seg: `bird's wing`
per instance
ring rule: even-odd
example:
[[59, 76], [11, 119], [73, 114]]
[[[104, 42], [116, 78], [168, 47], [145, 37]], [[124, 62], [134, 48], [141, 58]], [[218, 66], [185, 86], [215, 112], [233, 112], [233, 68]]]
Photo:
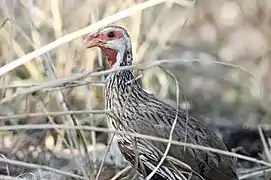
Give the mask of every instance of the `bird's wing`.
[[[148, 100], [146, 101], [138, 102], [137, 113], [134, 114], [129, 123], [133, 126], [135, 131], [139, 133], [146, 134], [168, 139], [173, 122], [177, 117], [177, 122], [173, 134], [173, 140], [195, 144], [214, 148], [227, 151], [227, 149], [224, 144], [215, 133], [209, 130], [205, 125], [203, 121], [194, 118], [186, 114], [183, 110], [175, 108], [159, 100], [152, 95], [148, 95]], [[235, 173], [234, 168], [235, 166], [233, 160], [229, 157], [202, 150], [189, 148], [184, 148], [176, 145], [172, 145], [170, 150], [169, 155], [190, 165], [193, 169], [201, 174], [207, 174], [210, 172], [221, 175], [229, 176], [234, 176]], [[166, 145], [159, 142], [150, 142], [152, 144], [163, 152], [166, 148]]]
[[[122, 153], [128, 161], [132, 163], [139, 171], [144, 177], [145, 177], [153, 171], [156, 167], [161, 159], [162, 153], [152, 144], [147, 140], [143, 139], [136, 139], [122, 138], [120, 139], [119, 140], [119, 147]], [[186, 179], [187, 175], [192, 173], [196, 174], [198, 173], [194, 171], [187, 165], [182, 164], [178, 164], [178, 167], [175, 167], [177, 161], [173, 161], [174, 158], [167, 157], [164, 162], [157, 170], [154, 176], [153, 175], [153, 179], [166, 180], [181, 180]]]

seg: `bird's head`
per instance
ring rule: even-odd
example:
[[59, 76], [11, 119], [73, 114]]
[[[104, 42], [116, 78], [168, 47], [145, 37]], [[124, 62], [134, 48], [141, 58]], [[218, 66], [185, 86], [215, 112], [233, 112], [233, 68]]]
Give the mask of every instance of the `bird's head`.
[[132, 55], [131, 48], [132, 50], [130, 36], [124, 28], [119, 26], [107, 26], [105, 27], [100, 29], [95, 33], [91, 34], [86, 38], [85, 43], [86, 47], [88, 48], [97, 47], [101, 48], [102, 52], [106, 59], [109, 63], [110, 67], [116, 67], [128, 65], [131, 65], [132, 57]]

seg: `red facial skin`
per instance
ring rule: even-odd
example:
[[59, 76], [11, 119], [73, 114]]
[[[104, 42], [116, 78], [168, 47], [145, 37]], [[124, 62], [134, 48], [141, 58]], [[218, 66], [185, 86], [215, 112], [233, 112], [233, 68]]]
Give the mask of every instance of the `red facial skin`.
[[[86, 42], [87, 48], [98, 47], [100, 47], [102, 50], [103, 55], [104, 55], [109, 63], [109, 64], [112, 69], [112, 66], [116, 63], [117, 59], [117, 51], [113, 49], [104, 47], [105, 44], [109, 41], [121, 39], [123, 37], [122, 32], [114, 30], [115, 31], [111, 31], [103, 32], [91, 35], [87, 38]], [[111, 35], [114, 34], [114, 36], [109, 36], [111, 32]]]
[[105, 56], [107, 61], [108, 61], [111, 68], [112, 68], [112, 66], [116, 63], [117, 59], [117, 51], [109, 48], [102, 48], [102, 52], [104, 56]]

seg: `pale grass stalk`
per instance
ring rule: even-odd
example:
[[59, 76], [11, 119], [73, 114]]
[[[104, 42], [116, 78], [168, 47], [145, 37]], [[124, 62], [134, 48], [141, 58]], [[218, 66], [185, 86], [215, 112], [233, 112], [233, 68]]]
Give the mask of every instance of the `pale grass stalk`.
[[[66, 131], [69, 143], [69, 149], [71, 153], [73, 159], [81, 170], [85, 177], [87, 177], [87, 172], [86, 174], [85, 168], [82, 167], [81, 164], [75, 156], [74, 148], [79, 149], [79, 147], [80, 147], [76, 138], [77, 136], [77, 132], [73, 130], [68, 130], [68, 129], [64, 131]], [[57, 103], [64, 113], [69, 111], [68, 105], [66, 103], [66, 98], [61, 90], [59, 90], [54, 92], [54, 96]], [[57, 79], [56, 70], [51, 58], [47, 58], [47, 59], [48, 60], [44, 61], [44, 65], [45, 71], [47, 75], [50, 79]], [[72, 127], [72, 126], [76, 125], [80, 125], [76, 118], [72, 116], [70, 115], [72, 114], [67, 114], [62, 117], [62, 122], [67, 125]], [[80, 135], [81, 132], [79, 128], [79, 130], [78, 129]]]
[[[161, 44], [161, 41], [166, 42], [172, 35], [172, 33], [167, 30], [164, 29], [160, 31], [158, 30], [162, 28], [160, 26], [161, 21], [164, 21], [165, 17], [167, 17], [174, 3], [172, 2], [174, 1], [167, 1], [164, 5], [164, 7], [157, 17], [156, 17], [154, 22], [152, 23], [153, 25], [151, 26], [149, 31], [150, 33], [147, 40], [144, 42], [142, 44], [138, 49], [137, 53], [136, 54], [137, 58], [138, 61], [142, 61], [144, 56], [149, 55], [147, 52], [149, 51], [153, 40], [157, 40], [158, 42], [154, 50], [151, 50], [151, 54], [157, 55], [158, 48], [161, 49], [161, 47], [159, 47], [159, 44]], [[175, 27], [177, 27], [184, 24], [180, 19], [177, 19], [177, 21], [171, 25], [175, 28], [169, 28], [172, 29], [176, 29]], [[191, 8], [195, 6], [195, 1], [191, 1], [188, 3], [190, 3], [189, 7]], [[172, 27], [170, 26], [165, 26], [168, 27]], [[162, 24], [166, 24], [166, 21], [165, 23]], [[190, 11], [190, 9], [187, 10]], [[152, 52], [155, 51], [157, 52]]]
[[[85, 88], [86, 92], [87, 95], [88, 93], [87, 103], [87, 107], [88, 105], [89, 109], [92, 109], [93, 105], [92, 98], [93, 100], [93, 93], [95, 97], [95, 90], [93, 90], [93, 86], [90, 84], [89, 86]], [[96, 153], [94, 150], [92, 153], [94, 165], [94, 173], [92, 174], [98, 174], [96, 177], [100, 176], [99, 175], [100, 167], [99, 170], [96, 163], [95, 163], [97, 159]], [[103, 67], [103, 62], [102, 53], [100, 49], [97, 54], [98, 56], [98, 61], [99, 67]], [[96, 133], [95, 131], [91, 131], [91, 139], [93, 147], [95, 148], [96, 142]], [[102, 159], [102, 164], [103, 164], [107, 155], [109, 151], [109, 147], [111, 146], [110, 137], [107, 139], [109, 139], [108, 143], [109, 145], [104, 156], [103, 161]], [[94, 17], [96, 16], [92, 13], [91, 14], [91, 18], [92, 22], [96, 22], [98, 20]], [[94, 121], [92, 114], [90, 117], [90, 125], [93, 126], [93, 119]], [[95, 62], [93, 61], [91, 65], [92, 71], [94, 68]], [[105, 80], [104, 76], [99, 77], [104, 81]], [[96, 179], [95, 176], [93, 179]], [[91, 80], [94, 78], [90, 78]], [[98, 103], [94, 104], [94, 105], [98, 105], [96, 104]]]
[[[63, 1], [55, 0], [50, 0], [50, 1], [51, 12], [54, 25], [53, 23], [54, 34], [56, 38], [63, 36], [62, 26], [62, 22], [60, 12], [60, 8], [58, 7], [62, 5], [60, 3]], [[60, 48], [56, 49], [56, 68], [58, 73], [56, 74], [65, 74], [65, 69], [62, 68], [65, 63], [67, 65], [66, 59], [67, 61], [66, 54], [68, 50], [67, 51], [67, 46], [62, 46], [62, 48]]]
[[[93, 72], [92, 70], [88, 70], [84, 72], [75, 74], [69, 77], [60, 78], [56, 80], [47, 82], [40, 86], [34, 87], [24, 90], [17, 92], [11, 96], [4, 98], [0, 101], [0, 104], [2, 104], [10, 101], [16, 98], [17, 96], [24, 95], [31, 93], [36, 92], [44, 88], [59, 86], [59, 85], [63, 84], [77, 80], [79, 80], [88, 76], [90, 77], [94, 77], [103, 76], [114, 72], [126, 70], [130, 70], [136, 68], [140, 70], [144, 70], [163, 65], [164, 64], [182, 64], [194, 62], [197, 63], [201, 63], [201, 60], [193, 60], [195, 59], [189, 60], [168, 59], [166, 60], [159, 60], [149, 63], [140, 64], [134, 65], [115, 68], [97, 72]], [[255, 78], [255, 77], [250, 71], [245, 68], [241, 66], [223, 62], [209, 60], [210, 62], [211, 63], [220, 65], [232, 68], [236, 68], [247, 73], [251, 76]], [[262, 92], [263, 91], [261, 87], [259, 87], [260, 92]]]
[[176, 109], [175, 118], [172, 124], [172, 125], [169, 136], [168, 141], [169, 139], [169, 143], [168, 143], [164, 153], [156, 167], [152, 170], [152, 171], [146, 178], [146, 180], [150, 180], [155, 174], [159, 169], [160, 167], [163, 163], [166, 158], [171, 146], [171, 142], [173, 137], [173, 133], [177, 123], [179, 110], [179, 84], [177, 79], [173, 74], [169, 74], [174, 77], [176, 89]]
[[[147, 53], [151, 45], [152, 40], [153, 40], [160, 35], [160, 31], [157, 31], [159, 25], [159, 20], [160, 20], [165, 17], [166, 13], [168, 13], [168, 8], [166, 8], [166, 2], [164, 5], [165, 7], [155, 20], [153, 24], [150, 28], [149, 33], [150, 33], [149, 37], [147, 37], [146, 41], [145, 41], [136, 49], [138, 50], [133, 52], [137, 52], [136, 55], [137, 61], [143, 61], [143, 59], [144, 55], [148, 55]], [[159, 37], [158, 40], [160, 39]]]
[[0, 131], [12, 131], [16, 130], [43, 129], [56, 129], [54, 128], [61, 129], [80, 129], [86, 131], [94, 131], [108, 133], [113, 133], [122, 135], [131, 136], [137, 138], [147, 139], [150, 140], [164, 143], [168, 143], [170, 142], [175, 145], [180, 146], [185, 146], [191, 148], [198, 149], [204, 151], [209, 151], [211, 152], [229, 156], [234, 157], [252, 162], [263, 165], [269, 167], [271, 167], [271, 163], [269, 163], [265, 161], [250, 157], [231, 152], [213, 148], [204, 146], [197, 145], [189, 143], [187, 143], [176, 141], [170, 141], [167, 139], [157, 137], [143, 134], [134, 133], [115, 130], [110, 130], [112, 129], [98, 127], [82, 126], [78, 127], [78, 126], [71, 127], [64, 125], [60, 125], [40, 124], [29, 124], [27, 125], [20, 125], [4, 126], [0, 126]]
[[50, 0], [51, 10], [53, 22], [53, 25], [55, 36], [58, 37], [62, 36], [63, 32], [62, 34], [62, 23], [59, 8], [60, 10], [59, 6], [59, 2], [60, 4], [59, 0]]
[[[51, 17], [47, 15], [47, 14], [34, 4], [32, 2], [31, 7], [31, 14], [32, 12], [31, 16], [36, 17], [36, 21], [33, 21], [33, 22], [35, 26], [39, 26], [40, 21], [41, 22], [51, 27], [53, 27], [54, 22], [53, 21]], [[21, 0], [20, 2], [24, 8], [28, 9], [29, 7], [29, 1]]]
[[6, 18], [1, 22], [0, 27], [0, 31], [10, 19], [9, 18]]
[[[92, 100], [93, 100], [94, 97], [96, 92], [95, 91], [93, 88], [94, 88], [90, 83], [90, 85], [85, 87], [84, 89], [86, 94], [87, 94], [87, 101], [86, 101], [88, 109], [92, 110], [93, 105], [98, 105], [96, 104], [98, 103], [94, 104]], [[99, 172], [96, 161], [97, 159], [96, 151], [92, 151], [92, 160], [94, 167], [93, 166], [94, 172], [93, 174], [97, 174], [97, 168]], [[93, 148], [95, 148], [96, 144], [96, 133], [95, 131], [91, 131], [91, 140]], [[101, 51], [99, 50], [97, 54], [99, 67], [103, 67], [103, 60]], [[95, 6], [93, 9], [92, 7], [91, 19], [93, 23], [97, 22], [97, 20], [93, 12], [95, 12], [94, 9], [95, 8], [97, 9]], [[90, 121], [90, 125], [93, 126], [94, 124], [93, 120], [94, 122], [93, 116], [92, 114], [89, 115]], [[102, 161], [102, 165], [104, 162], [105, 158], [107, 155], [109, 151], [109, 149], [108, 147], [104, 157]], [[95, 63], [93, 60], [91, 63], [91, 68], [93, 71]], [[101, 79], [104, 80], [104, 76], [102, 76]], [[95, 179], [95, 177], [91, 177], [94, 179]], [[91, 78], [90, 78], [91, 80], [93, 79]], [[110, 144], [110, 143], [111, 142], [107, 143]], [[108, 139], [110, 139], [109, 137]]]
[[270, 167], [269, 169], [264, 168], [266, 169], [260, 170], [253, 172], [243, 175], [239, 176], [238, 179], [241, 180], [255, 177], [262, 176], [266, 174], [271, 172], [271, 171]]
[[[41, 45], [41, 40], [42, 36], [40, 35], [35, 27], [32, 27], [31, 30], [31, 37], [33, 42], [31, 43], [34, 49], [38, 49]], [[38, 57], [36, 58], [37, 60], [35, 64], [36, 71], [39, 72], [40, 80], [45, 78], [43, 76], [44, 71], [42, 66], [42, 62], [43, 62], [41, 57]], [[45, 54], [43, 58], [46, 58], [46, 56]], [[35, 21], [34, 19], [31, 21]]]
[[261, 125], [257, 125], [265, 130], [271, 130], [271, 124], [259, 124]]
[[[13, 13], [15, 5], [11, 10], [13, 12], [10, 12], [10, 10], [8, 7], [6, 2], [4, 1], [0, 1], [0, 7], [2, 11], [4, 16], [9, 18], [6, 18], [1, 25], [1, 30], [2, 32], [2, 28], [4, 32], [5, 28], [9, 28], [9, 32], [10, 32], [8, 40], [9, 44], [7, 45], [12, 46], [12, 43], [15, 36], [15, 27], [11, 25], [11, 22], [13, 18]], [[11, 62], [14, 57], [15, 54], [11, 47], [7, 51], [7, 56], [4, 61], [5, 63], [6, 64]], [[0, 86], [2, 86], [6, 84], [6, 83], [10, 81], [11, 77], [9, 76], [2, 76], [0, 79]], [[0, 97], [2, 98], [8, 95], [8, 91], [5, 89], [4, 88], [1, 92]], [[13, 3], [12, 5], [17, 2], [13, 2], [15, 1], [11, 2]], [[9, 27], [7, 21], [10, 25]], [[7, 23], [7, 26], [4, 25], [6, 25]]]
[[[9, 175], [10, 177], [10, 172], [9, 167], [7, 162], [5, 162], [6, 169], [8, 177]], [[6, 159], [6, 156], [5, 155], [1, 153], [0, 156], [4, 159]]]
[[254, 173], [254, 172], [267, 170], [271, 168], [268, 167], [265, 167], [257, 166], [258, 167], [254, 167], [249, 169], [241, 169], [237, 172], [240, 174], [244, 174], [242, 175], [247, 174]]
[[[98, 180], [99, 176], [102, 171], [102, 168], [105, 162], [105, 160], [109, 152], [111, 146], [114, 141], [114, 139], [115, 133], [110, 133], [109, 135], [108, 133], [109, 141], [108, 146], [104, 155], [103, 154], [103, 158], [100, 166], [97, 172], [95, 180]], [[107, 129], [106, 127], [105, 129]]]
[[[46, 91], [50, 91], [59, 90], [56, 88], [69, 88], [81, 86], [85, 85], [90, 84], [93, 86], [104, 86], [105, 82], [103, 81], [98, 81], [80, 80], [77, 80], [63, 84], [60, 83], [59, 85], [56, 85], [60, 87], [52, 87], [44, 88], [41, 90]], [[30, 88], [36, 86], [42, 86], [43, 83], [35, 83], [19, 84], [15, 84], [17, 83], [9, 85], [5, 85], [1, 87], [0, 88], [1, 89], [9, 89], [26, 88]]]
[[[132, 23], [131, 34], [132, 40], [131, 38], [132, 46], [132, 52], [136, 52], [136, 51], [138, 47], [141, 33], [140, 34], [141, 30], [140, 32], [142, 21], [142, 12], [139, 12], [137, 16], [133, 16], [132, 21], [133, 21]], [[134, 54], [134, 59], [137, 60], [138, 60], [137, 55], [137, 53]]]
[[65, 111], [53, 112], [48, 112], [34, 113], [30, 113], [20, 114], [4, 116], [0, 116], [0, 120], [14, 119], [18, 119], [32, 117], [40, 117], [55, 116], [59, 116], [72, 115], [92, 114], [106, 114], [110, 112], [110, 110], [75, 110], [73, 111], [69, 111], [63, 112]]
[[[26, 173], [19, 174], [16, 178], [17, 178], [21, 179], [19, 178], [26, 175], [31, 175], [32, 178], [33, 176], [34, 180], [38, 180], [38, 178], [34, 173], [30, 172], [26, 172]], [[39, 174], [40, 176], [40, 171]], [[25, 180], [25, 178], [23, 179]]]
[[39, 34], [36, 29], [35, 24], [36, 20], [36, 16], [32, 15], [35, 13], [33, 13], [34, 9], [34, 5], [33, 1], [28, 1], [28, 3], [26, 5], [26, 9], [27, 9], [30, 11], [27, 13], [31, 23], [31, 27], [30, 29], [32, 41], [31, 43], [29, 39], [29, 42], [33, 47], [35, 49], [39, 48], [41, 45], [40, 37]]
[[[161, 52], [164, 47], [161, 46], [161, 41], [165, 43], [166, 43], [168, 39], [174, 34], [167, 30], [169, 29], [159, 28], [162, 27], [169, 27], [174, 26], [178, 27], [179, 24], [183, 24], [183, 22], [178, 19], [177, 19], [176, 23], [173, 23], [173, 25], [167, 26], [163, 25], [167, 23], [168, 22], [163, 20], [167, 17], [169, 12], [170, 12], [172, 5], [173, 7], [173, 2], [169, 1], [168, 2], [164, 4], [164, 7], [156, 18], [153, 24], [150, 28], [149, 32], [149, 36], [147, 36], [147, 38], [138, 49], [137, 54], [136, 52], [137, 61], [144, 61], [144, 57], [145, 59], [146, 57], [152, 61], [153, 60], [157, 59], [157, 55]], [[168, 83], [169, 82], [164, 79], [166, 78], [163, 73], [154, 71], [150, 71], [151, 75], [147, 77], [152, 77], [153, 74], [156, 74], [157, 80], [164, 83], [160, 90], [159, 90], [158, 94], [162, 93], [166, 93], [169, 87]], [[153, 41], [158, 41], [155, 47], [156, 48], [152, 48], [153, 44]], [[144, 84], [145, 84], [149, 85], [149, 81], [145, 80]], [[150, 55], [150, 51], [151, 53], [151, 58]], [[162, 26], [161, 22], [163, 22]], [[155, 73], [152, 72], [157, 72]]]
[[[11, 50], [10, 53], [10, 57], [8, 57], [6, 63], [10, 63], [10, 62], [13, 58], [14, 54], [16, 54], [19, 56], [24, 56], [25, 54], [24, 50], [23, 49], [15, 39], [16, 32], [20, 33], [26, 40], [27, 42], [31, 44], [30, 40], [27, 36], [27, 34], [22, 31], [22, 29], [15, 24], [13, 23], [14, 13], [14, 9], [16, 6], [16, 1], [12, 1], [15, 3], [12, 5], [11, 4], [12, 10], [7, 6], [5, 1], [1, 1], [1, 7], [5, 15], [11, 19], [9, 22], [10, 22], [9, 30], [6, 30], [6, 28], [3, 28], [3, 30], [4, 36], [3, 34], [4, 39], [8, 42]], [[33, 62], [29, 62], [24, 65], [32, 78], [36, 80], [38, 80], [42, 79], [42, 78], [34, 63]]]
[[128, 166], [126, 167], [114, 175], [110, 180], [118, 180], [122, 174], [123, 175], [125, 173], [127, 173], [131, 168], [132, 167]]
[[148, 0], [150, 1], [143, 2], [119, 12], [112, 15], [84, 28], [64, 36], [50, 43], [23, 56], [0, 68], [0, 76], [1, 76], [14, 69], [18, 67], [47, 52], [61, 45], [92, 32], [96, 31], [97, 29], [107, 25], [115, 22], [119, 20], [130, 16], [147, 8], [166, 2], [168, 0]]
[[161, 37], [157, 39], [158, 41], [157, 45], [152, 51], [152, 57], [149, 59], [156, 59], [157, 54], [165, 49], [166, 43], [169, 41], [173, 34], [175, 34], [177, 30], [181, 30], [182, 31], [187, 23], [189, 17], [191, 16], [195, 9], [195, 6], [192, 10], [192, 8], [186, 10], [185, 15], [179, 19], [175, 23], [171, 25], [166, 27], [160, 34], [159, 37]]
[[[22, 56], [24, 57], [26, 55], [23, 49], [17, 41], [13, 38], [11, 38], [9, 32], [4, 28], [1, 30], [4, 36], [2, 36], [7, 43], [8, 41], [10, 45], [14, 51], [18, 56]], [[30, 61], [24, 64], [32, 79], [33, 78], [35, 80], [41, 80], [42, 78], [41, 74], [38, 72], [36, 67], [34, 63]], [[0, 69], [3, 68], [2, 66]], [[11, 61], [10, 63], [12, 63]]]
[[50, 166], [39, 165], [31, 163], [22, 162], [22, 161], [13, 160], [5, 158], [1, 158], [0, 156], [0, 162], [2, 162], [15, 165], [20, 166], [36, 169], [46, 170], [49, 171], [59, 174], [78, 179], [88, 180], [89, 179], [78, 175], [67, 172], [53, 168], [49, 167]]
[[[54, 129], [58, 134], [58, 137], [55, 144], [54, 149], [54, 150], [58, 149], [59, 150], [62, 148], [63, 144], [63, 142], [66, 147], [69, 147], [69, 145], [65, 137], [64, 132], [65, 134], [64, 130]], [[44, 114], [49, 113], [49, 112], [46, 107], [46, 106], [43, 101], [39, 100], [36, 105], [40, 107]], [[56, 124], [54, 120], [53, 119], [52, 115], [47, 115], [49, 116], [46, 116], [51, 124], [53, 125]], [[62, 113], [64, 112], [59, 112]]]
[[94, 87], [94, 86], [103, 87], [104, 87], [104, 82], [99, 82], [98, 84], [98, 82], [82, 81], [80, 82], [76, 82], [72, 84], [69, 85], [69, 84], [66, 85], [61, 87], [49, 88], [42, 89], [43, 92], [47, 92], [59, 90], [71, 88], [82, 86], [89, 85], [89, 84]]
[[269, 149], [265, 138], [263, 133], [262, 128], [261, 126], [258, 126], [258, 131], [263, 145], [264, 151], [265, 154], [268, 161], [271, 162], [271, 158], [270, 149]]
[[0, 175], [0, 179], [5, 180], [27, 180], [24, 178], [16, 177], [5, 175]]
[[[86, 86], [85, 85], [84, 90], [86, 95], [85, 98], [86, 96], [87, 109], [92, 110], [93, 108], [92, 101], [94, 97], [93, 96], [92, 87]], [[89, 160], [93, 162], [94, 168], [93, 166], [94, 172], [93, 174], [96, 174], [97, 164], [95, 163], [97, 159], [96, 154], [96, 152], [94, 151], [92, 151], [92, 159], [90, 158]], [[95, 148], [96, 144], [96, 133], [95, 131], [91, 131], [91, 140], [93, 148]], [[88, 116], [90, 120], [90, 126], [94, 126], [94, 122], [92, 121], [94, 121], [93, 114], [88, 114]]]
[[39, 86], [32, 87], [22, 90], [21, 90], [17, 92], [11, 96], [4, 98], [0, 101], [0, 104], [3, 103], [10, 101], [14, 99], [18, 96], [31, 93], [36, 92], [43, 89], [47, 87], [56, 87], [62, 84], [65, 84], [74, 80], [79, 80], [83, 78], [84, 78], [91, 73], [93, 72], [91, 71], [88, 71], [84, 72], [72, 75], [71, 77], [57, 78], [59, 79], [52, 80]]
[[[92, 110], [93, 104], [92, 99], [93, 101], [93, 93], [96, 93], [93, 90], [93, 86], [89, 85], [90, 86], [85, 86], [84, 89], [86, 96], [86, 101], [87, 109]], [[91, 160], [94, 167], [93, 166], [93, 170], [94, 172], [91, 174], [96, 174], [97, 167], [96, 160], [97, 160], [96, 151], [92, 151], [92, 155], [93, 159], [89, 158], [90, 162]], [[96, 143], [96, 133], [95, 131], [91, 131], [91, 140], [93, 148], [95, 149]], [[94, 12], [94, 8], [92, 8], [91, 15], [91, 20], [94, 24], [96, 21], [96, 20], [95, 16], [93, 12]], [[90, 124], [90, 126], [94, 126], [94, 123], [93, 114], [89, 114]], [[101, 68], [102, 65], [102, 58], [101, 53], [99, 50], [98, 59], [98, 61]], [[92, 65], [91, 68], [94, 69], [94, 61], [90, 64]], [[94, 179], [94, 175], [92, 178]]]
[[[37, 30], [35, 25], [38, 20], [37, 16], [34, 16], [34, 6], [35, 6], [33, 1], [28, 1], [26, 8], [30, 11], [27, 13], [29, 18], [31, 22], [31, 27], [30, 29], [32, 41], [30, 40], [29, 39], [29, 44], [31, 44], [33, 48], [34, 49], [38, 49], [41, 45], [42, 44], [41, 41], [43, 40], [42, 37]], [[43, 80], [43, 75], [42, 58], [40, 57], [35, 58], [39, 61], [36, 62], [36, 72], [37, 70], [42, 78]], [[26, 34], [25, 36], [28, 38]], [[44, 58], [46, 57], [45, 55]]]

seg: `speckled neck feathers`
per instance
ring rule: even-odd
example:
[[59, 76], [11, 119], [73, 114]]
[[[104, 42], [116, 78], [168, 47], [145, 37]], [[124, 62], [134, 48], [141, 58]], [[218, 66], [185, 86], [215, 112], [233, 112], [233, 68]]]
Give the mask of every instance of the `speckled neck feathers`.
[[[133, 80], [134, 78], [133, 74], [131, 70], [123, 70], [125, 71], [120, 71], [114, 72], [108, 75], [108, 76], [106, 79], [106, 85], [108, 89], [114, 88], [114, 86], [126, 86], [128, 82]], [[123, 54], [117, 55], [118, 58], [122, 58], [120, 60], [116, 60], [120, 62], [119, 66], [127, 66], [132, 65], [132, 54], [131, 50], [126, 50]]]
[[[134, 80], [134, 76], [132, 72], [132, 70], [124, 70], [115, 72], [109, 74], [107, 78], [106, 77], [105, 96], [107, 103], [106, 103], [108, 107], [106, 108], [112, 108], [112, 104], [109, 102], [112, 102], [112, 100], [118, 98], [120, 95], [127, 94], [129, 90], [131, 87], [139, 89], [141, 89], [141, 88], [136, 80]], [[132, 54], [131, 50], [127, 50], [120, 56], [117, 57], [122, 58], [120, 61], [120, 65], [118, 66], [127, 66], [132, 65]]]
[[[119, 71], [109, 74], [106, 80], [105, 91], [104, 89], [105, 102], [106, 108], [111, 110], [111, 111], [117, 118], [121, 117], [121, 111], [118, 109], [122, 109], [127, 99], [128, 95], [129, 94], [133, 91], [141, 92], [143, 90], [142, 89], [137, 81], [134, 77], [132, 70], [122, 70], [124, 71]], [[124, 66], [131, 65], [132, 63], [132, 55], [131, 51], [125, 51], [122, 56], [118, 56], [123, 58], [120, 62], [120, 66]], [[124, 128], [120, 125], [120, 122], [115, 121], [117, 120], [112, 120], [111, 122], [113, 126], [114, 129], [120, 129]]]

